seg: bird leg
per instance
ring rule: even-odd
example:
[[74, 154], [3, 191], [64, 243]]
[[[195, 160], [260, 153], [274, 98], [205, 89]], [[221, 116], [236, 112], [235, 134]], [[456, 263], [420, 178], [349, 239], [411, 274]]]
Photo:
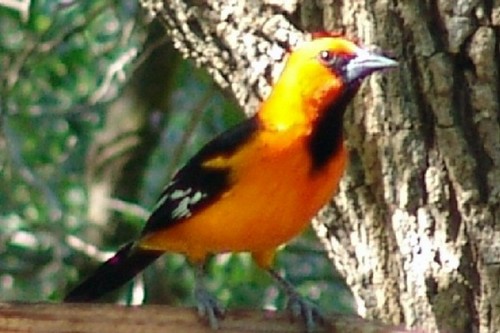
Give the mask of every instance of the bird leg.
[[195, 284], [194, 295], [197, 305], [197, 309], [200, 317], [206, 317], [209, 322], [210, 327], [215, 330], [219, 328], [219, 319], [223, 317], [225, 311], [223, 307], [219, 302], [207, 289], [204, 281], [205, 269], [204, 264], [197, 264], [195, 270]]
[[269, 273], [285, 292], [288, 298], [287, 308], [291, 311], [293, 317], [302, 317], [306, 326], [306, 332], [312, 332], [316, 330], [316, 323], [324, 324], [325, 320], [318, 307], [306, 299], [297, 292], [292, 284], [283, 277], [275, 270], [271, 268], [266, 269]]

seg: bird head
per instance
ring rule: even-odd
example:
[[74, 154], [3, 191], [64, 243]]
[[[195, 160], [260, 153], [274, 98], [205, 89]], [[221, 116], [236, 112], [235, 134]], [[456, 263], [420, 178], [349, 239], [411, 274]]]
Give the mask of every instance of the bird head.
[[[269, 120], [275, 121], [276, 127], [284, 128], [301, 122], [308, 123], [321, 114], [321, 110], [331, 107], [344, 93], [354, 94], [364, 78], [377, 71], [397, 66], [397, 62], [384, 56], [377, 54], [359, 46], [353, 42], [341, 37], [322, 37], [304, 43], [291, 52], [281, 75], [273, 88], [272, 93], [264, 107], [263, 117], [266, 121], [266, 113], [270, 114]], [[276, 103], [281, 104], [280, 111], [275, 107]], [[271, 107], [275, 110], [267, 110]]]

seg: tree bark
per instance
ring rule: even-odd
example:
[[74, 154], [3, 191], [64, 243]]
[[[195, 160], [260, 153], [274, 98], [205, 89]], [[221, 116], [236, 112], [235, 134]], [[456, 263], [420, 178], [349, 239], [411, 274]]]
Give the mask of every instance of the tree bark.
[[393, 323], [404, 323], [409, 327], [421, 327], [430, 332], [494, 332], [500, 330], [500, 108], [499, 84], [500, 58], [499, 44], [500, 4], [498, 0], [431, 1], [409, 0], [405, 1], [357, 0], [347, 2], [254, 0], [242, 1], [182, 1], [140, 0], [143, 7], [163, 23], [176, 48], [212, 74], [216, 82], [231, 93], [248, 113], [253, 112], [269, 90], [269, 85], [277, 74], [288, 49], [305, 37], [295, 26], [313, 30], [340, 30], [364, 44], [375, 44], [388, 51], [400, 62], [399, 70], [369, 79], [359, 93], [345, 119], [351, 162], [335, 199], [315, 220], [314, 225], [337, 269], [342, 273], [356, 298], [360, 315]]

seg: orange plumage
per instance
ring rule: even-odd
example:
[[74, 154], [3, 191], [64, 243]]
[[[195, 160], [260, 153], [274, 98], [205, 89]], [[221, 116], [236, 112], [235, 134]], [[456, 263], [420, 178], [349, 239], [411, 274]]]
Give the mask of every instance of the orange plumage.
[[[346, 107], [355, 94], [363, 78], [375, 71], [396, 65], [395, 61], [366, 51], [348, 40], [337, 37], [323, 37], [307, 42], [292, 52], [278, 81], [256, 115], [217, 137], [200, 150], [174, 177], [163, 193], [157, 206], [148, 220], [141, 236], [134, 242], [128, 244], [67, 296], [66, 301], [89, 301], [121, 285], [166, 251], [183, 253], [194, 263], [203, 263], [208, 255], [226, 252], [251, 252], [259, 265], [269, 271], [299, 305], [309, 328], [316, 314], [271, 267], [276, 248], [302, 232], [315, 214], [334, 194], [346, 165], [348, 156], [343, 144], [342, 119]], [[201, 308], [208, 316], [212, 326], [216, 326], [219, 309], [205, 291], [201, 280], [197, 279], [197, 298]]]

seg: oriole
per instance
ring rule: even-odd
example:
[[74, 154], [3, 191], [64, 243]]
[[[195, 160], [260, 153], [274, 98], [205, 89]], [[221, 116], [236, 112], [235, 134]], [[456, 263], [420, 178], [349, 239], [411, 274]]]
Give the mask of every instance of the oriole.
[[199, 312], [207, 317], [212, 327], [216, 327], [223, 310], [206, 290], [203, 281], [203, 264], [208, 255], [226, 252], [250, 252], [258, 265], [269, 272], [285, 290], [294, 306], [306, 321], [307, 329], [311, 329], [319, 314], [316, 309], [299, 296], [292, 286], [271, 267], [276, 248], [302, 232], [315, 214], [333, 196], [345, 168], [348, 155], [343, 143], [342, 120], [345, 109], [354, 96], [364, 78], [376, 71], [395, 66], [395, 61], [368, 51], [341, 37], [323, 37], [305, 43], [291, 52], [281, 75], [257, 114], [218, 136], [206, 145], [178, 171], [161, 195], [139, 238], [121, 248], [114, 256], [99, 267], [96, 272], [67, 295], [65, 301], [90, 301], [122, 285], [167, 251], [183, 253], [193, 263], [197, 264], [195, 293]]

